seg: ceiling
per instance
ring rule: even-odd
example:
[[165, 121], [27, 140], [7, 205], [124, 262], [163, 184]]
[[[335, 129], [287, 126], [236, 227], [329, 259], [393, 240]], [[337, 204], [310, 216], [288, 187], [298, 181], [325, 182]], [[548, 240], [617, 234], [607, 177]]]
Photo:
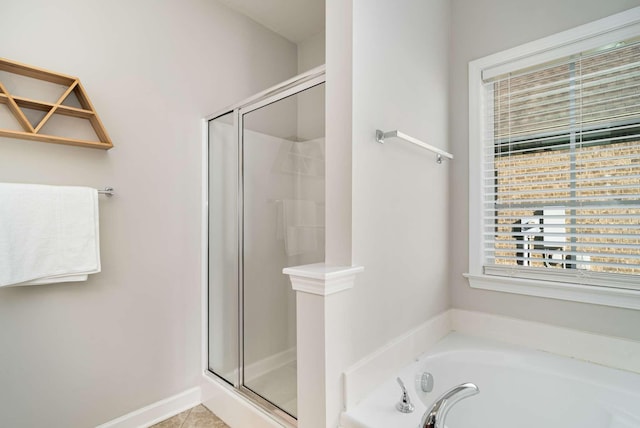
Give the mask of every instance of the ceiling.
[[296, 44], [323, 31], [325, 27], [325, 0], [218, 0], [223, 4], [252, 19]]

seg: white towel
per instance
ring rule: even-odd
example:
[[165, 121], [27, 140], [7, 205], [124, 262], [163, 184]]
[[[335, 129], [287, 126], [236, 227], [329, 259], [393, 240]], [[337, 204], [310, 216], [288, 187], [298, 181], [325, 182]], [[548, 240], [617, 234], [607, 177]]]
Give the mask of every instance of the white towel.
[[87, 280], [87, 274], [100, 273], [98, 199], [97, 190], [91, 188], [0, 183], [0, 287], [12, 285], [28, 285]]

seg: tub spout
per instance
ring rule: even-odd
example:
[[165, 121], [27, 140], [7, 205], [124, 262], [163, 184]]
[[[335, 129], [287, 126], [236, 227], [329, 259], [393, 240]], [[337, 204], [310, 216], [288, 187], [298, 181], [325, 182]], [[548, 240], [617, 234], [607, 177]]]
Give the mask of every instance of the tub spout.
[[453, 405], [465, 398], [478, 394], [479, 390], [475, 384], [471, 383], [466, 383], [457, 386], [448, 391], [436, 400], [429, 410], [426, 411], [422, 418], [419, 428], [444, 428], [445, 426], [444, 422], [447, 414]]

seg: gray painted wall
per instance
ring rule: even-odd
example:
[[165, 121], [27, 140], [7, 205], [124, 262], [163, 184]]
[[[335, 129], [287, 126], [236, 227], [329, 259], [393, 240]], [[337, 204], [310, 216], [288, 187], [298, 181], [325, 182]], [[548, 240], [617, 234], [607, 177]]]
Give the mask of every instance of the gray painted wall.
[[450, 72], [450, 126], [451, 148], [456, 157], [452, 164], [450, 177], [451, 195], [449, 202], [450, 223], [449, 234], [451, 241], [449, 256], [452, 299], [453, 307], [504, 315], [581, 330], [640, 340], [640, 311], [488, 291], [471, 289], [462, 274], [468, 271], [468, 82], [467, 69], [469, 61], [572, 28], [639, 5], [640, 1], [630, 0], [601, 1], [597, 0], [539, 0], [534, 2], [523, 0], [452, 0], [452, 18]]
[[447, 280], [448, 230], [448, 163], [436, 164], [434, 154], [397, 139], [380, 144], [375, 141], [375, 129], [399, 130], [443, 149], [448, 150], [448, 119], [447, 114], [449, 5], [447, 0], [422, 1], [412, 0], [371, 2], [367, 0], [354, 1], [353, 93], [353, 264], [365, 266], [364, 272], [358, 275], [354, 289], [350, 291], [349, 329], [353, 332], [353, 342], [346, 359], [351, 363], [448, 308], [450, 304]]
[[1, 56], [79, 77], [116, 145], [109, 152], [0, 138], [0, 181], [96, 186], [114, 185], [117, 195], [110, 199], [100, 197], [102, 273], [92, 276], [87, 283], [63, 284], [0, 289], [0, 427], [90, 427], [199, 385], [201, 330], [200, 292], [201, 252], [201, 118], [290, 77], [297, 73], [297, 46], [211, 0], [152, 1], [28, 0], [2, 3]]

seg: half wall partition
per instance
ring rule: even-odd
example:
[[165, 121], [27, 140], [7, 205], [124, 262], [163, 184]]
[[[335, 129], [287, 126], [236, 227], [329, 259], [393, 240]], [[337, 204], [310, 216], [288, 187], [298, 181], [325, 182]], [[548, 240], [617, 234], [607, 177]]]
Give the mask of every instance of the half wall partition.
[[324, 68], [318, 68], [277, 86], [246, 101], [208, 118], [208, 190], [208, 243], [208, 370], [239, 393], [256, 402], [274, 415], [294, 423], [297, 414], [296, 371], [296, 301], [287, 276], [282, 273], [282, 268], [324, 261], [324, 203], [325, 191], [324, 170]]

